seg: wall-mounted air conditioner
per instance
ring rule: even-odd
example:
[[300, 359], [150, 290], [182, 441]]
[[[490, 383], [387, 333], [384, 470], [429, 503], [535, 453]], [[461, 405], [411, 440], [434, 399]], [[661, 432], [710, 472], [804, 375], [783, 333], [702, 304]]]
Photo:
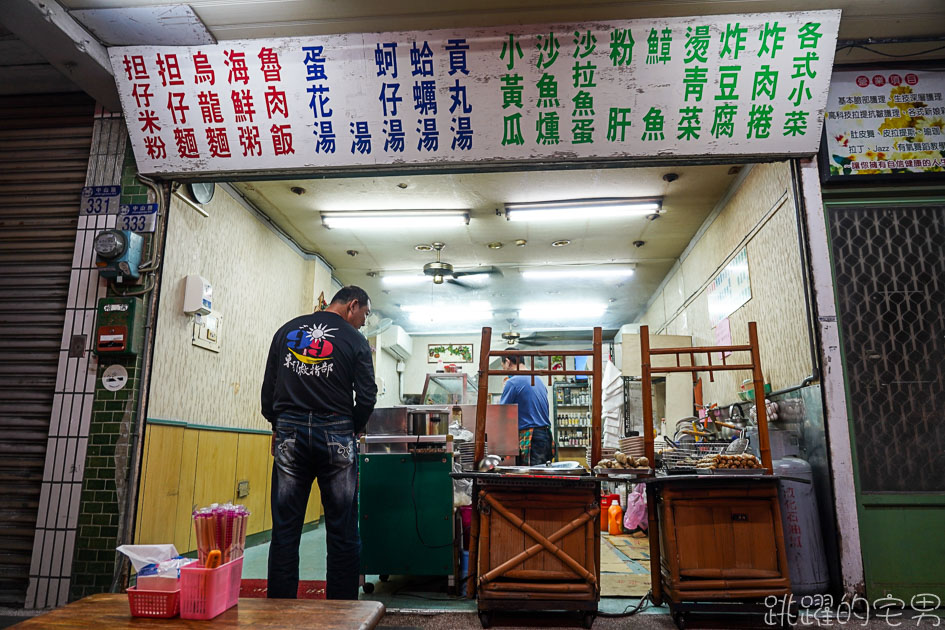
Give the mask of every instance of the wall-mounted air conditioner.
[[399, 326], [394, 325], [389, 328], [378, 336], [378, 339], [381, 349], [387, 352], [400, 361], [407, 361], [412, 354], [413, 344], [412, 338]]

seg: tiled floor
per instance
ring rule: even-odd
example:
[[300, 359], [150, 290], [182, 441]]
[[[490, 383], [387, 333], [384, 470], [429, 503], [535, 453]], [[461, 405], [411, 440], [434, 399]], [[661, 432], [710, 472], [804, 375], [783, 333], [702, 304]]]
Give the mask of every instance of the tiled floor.
[[[606, 534], [602, 535], [602, 582], [603, 596], [599, 605], [602, 612], [618, 613], [633, 607], [648, 590], [649, 575], [644, 542], [623, 537], [611, 537]], [[437, 611], [455, 613], [476, 611], [476, 600], [448, 595], [446, 591], [446, 578], [405, 576], [391, 576], [389, 582], [381, 582], [377, 576], [369, 575], [364, 578], [376, 585], [372, 594], [361, 593], [361, 599], [379, 601], [385, 604], [389, 612], [400, 611], [427, 614]], [[300, 580], [326, 580], [325, 528], [321, 526], [303, 534], [300, 552]], [[243, 579], [266, 579], [269, 544], [265, 543], [246, 550], [243, 566]], [[646, 613], [665, 613], [666, 609], [650, 607]]]

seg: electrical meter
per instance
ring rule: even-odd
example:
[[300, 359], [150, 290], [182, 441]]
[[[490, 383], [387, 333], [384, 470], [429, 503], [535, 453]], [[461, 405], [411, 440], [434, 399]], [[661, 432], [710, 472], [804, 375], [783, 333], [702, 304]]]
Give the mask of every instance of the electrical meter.
[[102, 277], [112, 279], [120, 282], [126, 280], [135, 280], [140, 277], [139, 268], [141, 261], [143, 246], [143, 239], [139, 234], [126, 230], [107, 229], [97, 234], [92, 245], [96, 254], [96, 264]]
[[97, 355], [137, 355], [140, 351], [143, 335], [143, 313], [141, 299], [134, 297], [109, 297], [99, 299], [93, 348]]

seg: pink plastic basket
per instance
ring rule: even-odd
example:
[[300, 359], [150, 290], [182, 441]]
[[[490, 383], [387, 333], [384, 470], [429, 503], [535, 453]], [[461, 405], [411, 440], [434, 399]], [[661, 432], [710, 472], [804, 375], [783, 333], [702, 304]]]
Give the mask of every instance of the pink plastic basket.
[[192, 563], [181, 568], [181, 581], [180, 616], [185, 619], [196, 619], [203, 620], [212, 619], [237, 604], [239, 596], [242, 570], [242, 556], [214, 569], [206, 569], [201, 567], [199, 562]]
[[162, 618], [174, 618], [180, 613], [180, 589], [173, 591], [162, 591], [138, 590], [134, 587], [129, 587], [127, 591], [132, 616], [139, 617]]

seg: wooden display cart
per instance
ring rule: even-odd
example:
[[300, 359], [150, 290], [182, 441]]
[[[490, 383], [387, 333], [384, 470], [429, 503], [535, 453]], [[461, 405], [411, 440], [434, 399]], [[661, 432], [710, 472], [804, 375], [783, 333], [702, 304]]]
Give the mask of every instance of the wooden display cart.
[[[468, 474], [473, 478], [474, 509], [472, 515], [469, 561], [469, 594], [476, 597], [482, 627], [490, 627], [492, 610], [566, 610], [582, 612], [584, 627], [590, 627], [596, 615], [600, 596], [600, 480], [589, 476], [513, 475], [492, 472]], [[485, 327], [482, 332], [474, 461], [479, 462], [484, 458], [486, 409], [489, 375], [528, 375], [533, 378], [558, 376], [583, 375], [593, 377], [592, 426], [594, 462], [600, 459], [602, 394], [602, 329], [594, 328], [593, 350], [537, 350], [531, 351], [491, 350], [491, 328]], [[584, 356], [593, 355], [592, 370], [538, 370], [534, 365], [535, 356]], [[517, 371], [489, 370], [490, 358], [514, 355], [532, 358], [530, 369]]]
[[[769, 595], [784, 596], [791, 592], [777, 488], [778, 480], [773, 476], [756, 323], [751, 321], [748, 325], [749, 341], [747, 345], [677, 348], [650, 348], [648, 326], [640, 328], [644, 427], [646, 456], [655, 463], [654, 433], [650, 393], [652, 374], [709, 372], [710, 376], [716, 371], [747, 370], [752, 372], [757, 411], [761, 460], [764, 470], [762, 475], [717, 474], [709, 475], [667, 475], [648, 479], [648, 500], [652, 597], [656, 605], [666, 601], [677, 625], [682, 629], [688, 612], [718, 612], [737, 601], [742, 611]], [[662, 355], [676, 356], [676, 365], [653, 367], [653, 358]], [[728, 363], [725, 352], [751, 354], [748, 363]], [[695, 365], [697, 355], [707, 355], [707, 365]], [[713, 364], [713, 353], [721, 353], [722, 364]], [[693, 360], [684, 362], [679, 359], [684, 355]]]

